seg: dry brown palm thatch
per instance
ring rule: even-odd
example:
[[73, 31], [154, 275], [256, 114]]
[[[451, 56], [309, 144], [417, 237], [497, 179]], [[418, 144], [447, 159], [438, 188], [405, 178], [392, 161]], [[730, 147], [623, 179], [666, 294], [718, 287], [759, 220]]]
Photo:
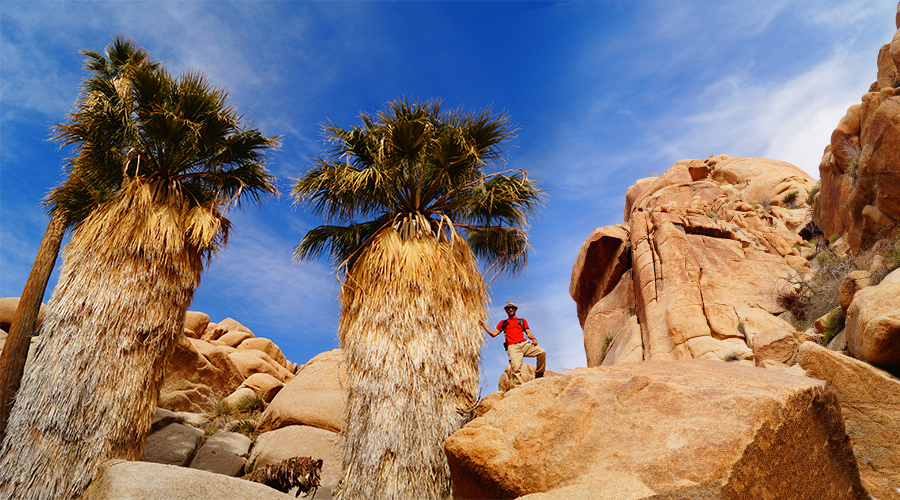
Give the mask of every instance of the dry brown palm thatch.
[[336, 491], [338, 499], [446, 499], [450, 491], [450, 477], [442, 442], [467, 422], [477, 399], [479, 353], [484, 340], [477, 323], [483, 318], [486, 295], [482, 277], [467, 244], [452, 228], [447, 232], [416, 231], [402, 225], [379, 232], [347, 274], [341, 293], [342, 315], [338, 329], [350, 376], [348, 404], [343, 431], [346, 440], [343, 456], [343, 477]]
[[162, 181], [147, 183], [135, 178], [118, 196], [107, 202], [78, 227], [66, 248], [60, 280], [48, 305], [47, 315], [31, 366], [27, 370], [10, 419], [0, 458], [0, 498], [68, 500], [80, 497], [101, 462], [111, 458], [139, 460], [156, 405], [165, 362], [182, 332], [185, 311], [199, 282], [203, 263], [201, 251], [227, 222], [216, 213], [202, 214], [184, 203], [173, 205], [171, 188]]
[[[314, 498], [320, 483], [320, 477], [323, 459], [315, 460], [311, 457], [291, 457], [275, 464], [269, 464], [254, 470], [241, 478], [243, 479], [263, 484], [279, 491], [286, 493], [296, 487], [295, 497], [299, 497], [301, 492]], [[309, 494], [312, 489], [312, 495]]]

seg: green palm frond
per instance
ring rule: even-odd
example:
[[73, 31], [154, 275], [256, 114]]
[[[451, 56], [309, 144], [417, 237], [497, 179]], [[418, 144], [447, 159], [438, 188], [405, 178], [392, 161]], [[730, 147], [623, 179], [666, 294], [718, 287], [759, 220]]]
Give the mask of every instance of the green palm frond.
[[294, 250], [294, 256], [296, 260], [306, 260], [321, 257], [327, 255], [335, 262], [346, 263], [351, 267], [361, 248], [380, 230], [388, 226], [391, 219], [385, 216], [381, 218], [357, 224], [350, 224], [345, 226], [329, 225], [319, 226], [309, 231]]
[[487, 275], [494, 276], [504, 275], [517, 276], [524, 270], [527, 264], [529, 245], [526, 232], [522, 229], [497, 226], [486, 226], [484, 227], [467, 227], [465, 236], [471, 250], [476, 257], [487, 264]]
[[[328, 255], [341, 263], [371, 239], [352, 237], [363, 228], [381, 227], [386, 220], [406, 221], [397, 227], [420, 229], [399, 231], [402, 238], [420, 234], [421, 228], [428, 228], [435, 235], [446, 223], [469, 227], [474, 236], [492, 234], [501, 239], [495, 245], [481, 244], [479, 255], [487, 264], [515, 274], [524, 266], [528, 245], [524, 230], [543, 200], [542, 191], [520, 170], [490, 171], [505, 164], [504, 146], [514, 137], [506, 115], [496, 115], [489, 108], [476, 113], [462, 110], [442, 111], [440, 101], [413, 101], [398, 99], [373, 115], [361, 113], [363, 126], [345, 130], [332, 123], [323, 127], [328, 145], [323, 155], [315, 159], [314, 165], [297, 180], [291, 191], [296, 203], [309, 206], [312, 212], [340, 225], [320, 226], [309, 233], [295, 254], [299, 260]], [[340, 227], [355, 228], [345, 233]]]

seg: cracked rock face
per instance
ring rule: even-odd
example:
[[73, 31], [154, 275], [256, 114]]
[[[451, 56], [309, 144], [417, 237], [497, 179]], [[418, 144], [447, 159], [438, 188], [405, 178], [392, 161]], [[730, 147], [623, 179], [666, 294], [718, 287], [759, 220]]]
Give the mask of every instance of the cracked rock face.
[[[737, 359], [746, 364], [762, 364], [763, 359], [754, 359], [754, 337], [771, 330], [794, 332], [793, 326], [779, 317], [786, 310], [775, 302], [775, 284], [787, 277], [808, 272], [807, 260], [800, 253], [804, 240], [799, 234], [809, 223], [809, 210], [804, 201], [816, 182], [799, 169], [787, 163], [757, 158], [732, 158], [724, 155], [713, 158], [681, 161], [655, 180], [643, 179], [629, 190], [626, 205], [626, 225], [599, 227], [584, 244], [573, 269], [570, 291], [577, 305], [584, 330], [588, 366], [609, 365], [627, 361], [703, 359]], [[792, 206], [779, 206], [787, 193], [797, 191]], [[604, 352], [602, 345], [609, 334], [614, 337]]]

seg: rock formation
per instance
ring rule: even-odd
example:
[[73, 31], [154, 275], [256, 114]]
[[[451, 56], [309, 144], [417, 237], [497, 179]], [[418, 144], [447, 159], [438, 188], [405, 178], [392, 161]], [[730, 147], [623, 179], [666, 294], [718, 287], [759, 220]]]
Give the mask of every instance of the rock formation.
[[773, 287], [778, 280], [810, 271], [801, 246], [805, 241], [800, 235], [808, 226], [806, 199], [816, 182], [796, 167], [786, 163], [757, 158], [734, 158], [723, 155], [712, 158], [680, 161], [659, 177], [640, 180], [627, 191], [625, 223], [599, 228], [586, 240], [573, 267], [570, 290], [584, 327], [588, 366], [608, 365], [626, 361], [679, 359], [724, 359], [730, 355], [754, 364], [754, 342], [761, 333], [771, 338], [773, 331], [794, 332], [793, 326], [780, 316], [787, 310], [774, 299]]
[[297, 366], [286, 359], [278, 346], [268, 339], [255, 337], [252, 331], [229, 317], [219, 323], [210, 323], [207, 314], [189, 311], [185, 320], [185, 333], [168, 362], [161, 392], [159, 406], [174, 411], [202, 412], [211, 410], [216, 398], [225, 398], [242, 387], [264, 391], [269, 402], [275, 396], [284, 384], [293, 378]]
[[900, 28], [891, 42], [883, 46], [877, 57], [877, 79], [861, 99], [861, 103], [852, 105], [836, 127], [820, 162], [821, 190], [813, 212], [814, 221], [826, 236], [845, 235], [851, 251], [858, 252], [883, 237], [897, 234], [900, 216], [900, 122], [896, 119], [900, 113], [900, 98], [898, 72], [900, 61]]

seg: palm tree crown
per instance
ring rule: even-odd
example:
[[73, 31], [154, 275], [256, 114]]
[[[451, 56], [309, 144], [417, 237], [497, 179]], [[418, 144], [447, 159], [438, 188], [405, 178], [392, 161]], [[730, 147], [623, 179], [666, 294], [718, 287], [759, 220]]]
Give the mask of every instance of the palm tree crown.
[[278, 137], [265, 137], [260, 130], [246, 126], [234, 108], [227, 103], [227, 91], [213, 86], [201, 73], [189, 72], [174, 78], [130, 41], [118, 38], [107, 48], [105, 56], [93, 51], [84, 51], [92, 77], [86, 79], [75, 110], [66, 122], [57, 126], [57, 137], [63, 145], [74, 145], [77, 155], [68, 161], [69, 181], [53, 190], [46, 201], [52, 211], [65, 213], [69, 225], [79, 225], [94, 210], [117, 194], [124, 195], [129, 185], [139, 183], [152, 205], [163, 205], [175, 211], [147, 218], [145, 222], [164, 232], [175, 230], [185, 232], [190, 243], [206, 251], [215, 251], [227, 239], [229, 224], [220, 210], [248, 198], [258, 203], [262, 195], [277, 193], [273, 177], [264, 167], [267, 162], [266, 150], [278, 147]]
[[528, 241], [524, 228], [542, 199], [542, 193], [523, 171], [513, 170], [488, 173], [487, 168], [504, 162], [502, 147], [513, 137], [506, 115], [493, 115], [489, 109], [474, 113], [460, 110], [442, 111], [440, 101], [412, 102], [401, 98], [374, 115], [361, 114], [363, 126], [345, 130], [331, 123], [325, 127], [326, 138], [333, 144], [295, 184], [292, 194], [297, 202], [311, 205], [315, 213], [338, 225], [322, 225], [308, 232], [294, 252], [300, 260], [327, 254], [337, 262], [352, 267], [361, 250], [371, 243], [375, 234], [389, 227], [396, 229], [404, 239], [426, 231], [440, 238], [451, 237], [461, 227], [473, 253], [490, 265], [492, 271], [516, 274], [522, 270], [527, 260]]

